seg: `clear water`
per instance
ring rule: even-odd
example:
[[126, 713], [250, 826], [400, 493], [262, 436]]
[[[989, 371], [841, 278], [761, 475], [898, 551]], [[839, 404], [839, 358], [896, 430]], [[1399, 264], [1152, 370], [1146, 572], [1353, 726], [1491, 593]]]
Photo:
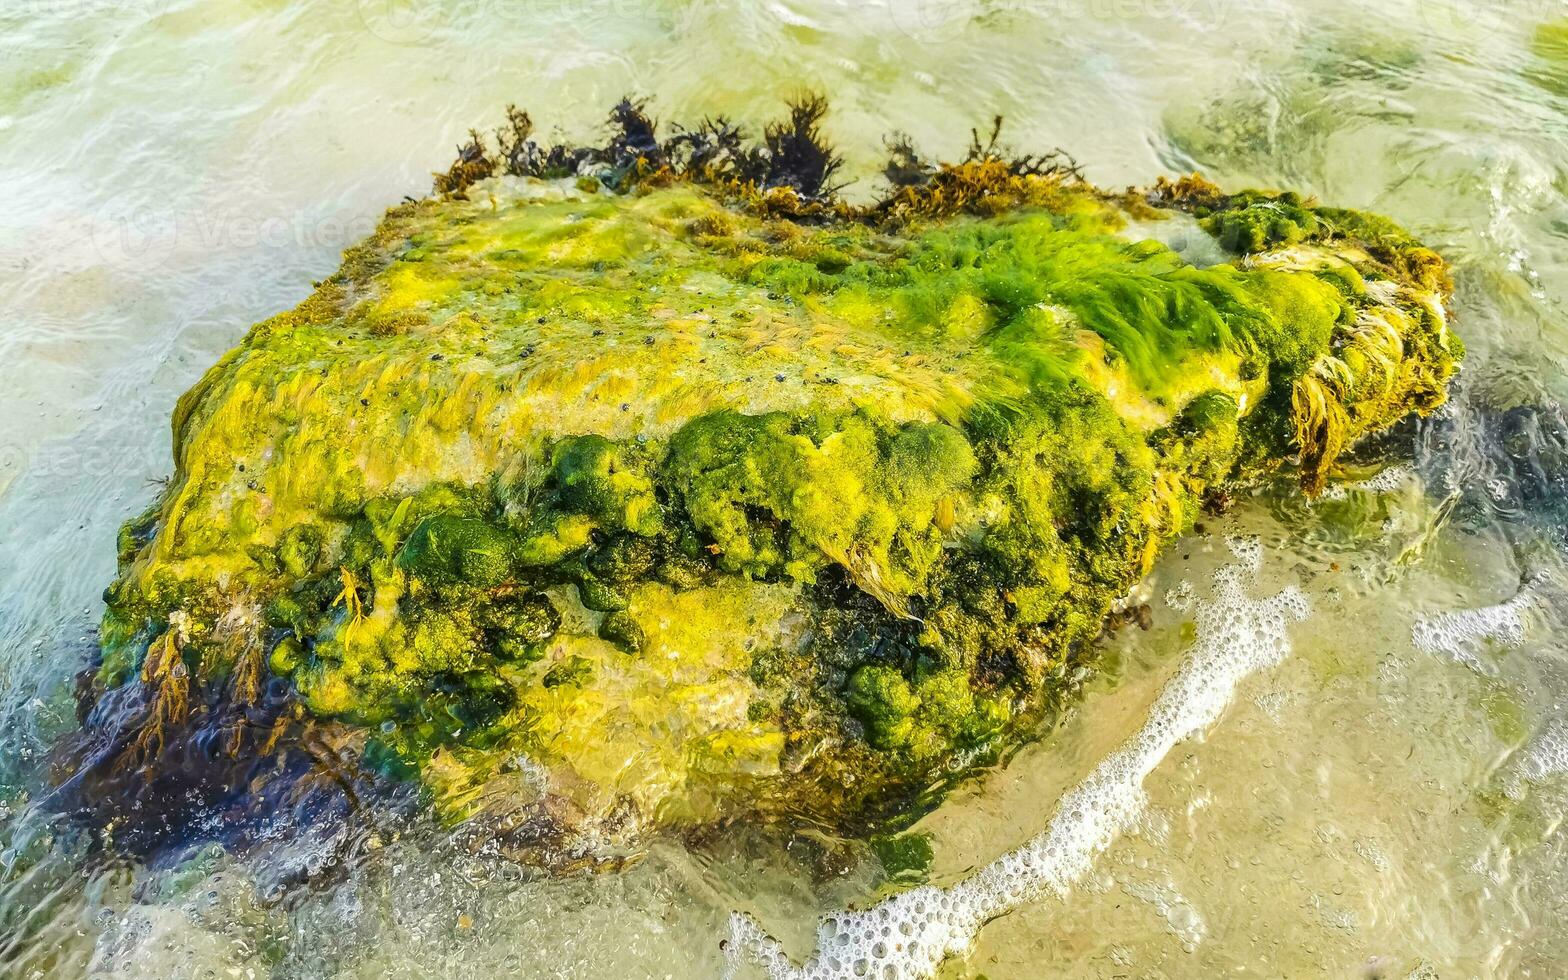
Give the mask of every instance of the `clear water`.
[[[1560, 0], [1077, 0], [778, 0], [538, 0], [9, 0], [0, 14], [0, 628], [0, 975], [196, 977], [689, 977], [721, 974], [726, 936], [738, 975], [756, 975], [747, 949], [807, 962], [824, 913], [873, 908], [828, 930], [906, 910], [865, 845], [802, 829], [790, 836], [735, 829], [698, 840], [659, 841], [623, 872], [544, 877], [446, 833], [420, 830], [337, 867], [324, 839], [293, 839], [244, 858], [202, 851], [176, 867], [82, 864], [79, 841], [35, 806], [45, 745], [72, 721], [71, 676], [86, 662], [119, 521], [141, 510], [167, 471], [173, 400], [255, 320], [298, 302], [391, 202], [423, 191], [467, 126], [492, 122], [509, 100], [580, 138], [622, 92], [649, 94], [662, 117], [770, 118], [784, 95], [812, 86], [835, 100], [829, 127], [871, 193], [883, 133], [901, 129], [932, 152], [954, 154], [997, 111], [1016, 148], [1065, 147], [1098, 183], [1125, 184], [1196, 167], [1224, 184], [1286, 185], [1394, 215], [1439, 247], [1456, 265], [1458, 322], [1472, 352], [1447, 415], [1390, 447], [1408, 463], [1310, 507], [1282, 492], [1249, 499], [1174, 549], [1149, 581], [1155, 628], [1119, 634], [1085, 695], [1054, 732], [966, 785], [917, 825], [935, 848], [927, 882], [961, 896], [999, 880], [996, 859], [1046, 833], [1059, 845], [1043, 871], [961, 930], [942, 977], [1558, 977], [1568, 974], [1568, 633], [1563, 487], [1544, 489], [1508, 459], [1563, 437], [1561, 414], [1506, 440], [1498, 409], [1558, 405], [1568, 392], [1568, 69], [1544, 59], [1535, 27], [1568, 14]], [[1247, 645], [1245, 596], [1208, 598], [1217, 571], [1235, 563], [1225, 535], [1261, 543], [1255, 596], [1298, 590], [1306, 608], [1272, 655]], [[1140, 761], [1108, 820], [1074, 823], [1075, 801], [1132, 745]], [[1189, 725], [1148, 743], [1150, 707], [1175, 701]], [[894, 951], [856, 966], [918, 976], [921, 958]], [[1186, 685], [1187, 663], [1223, 664], [1224, 685]]]

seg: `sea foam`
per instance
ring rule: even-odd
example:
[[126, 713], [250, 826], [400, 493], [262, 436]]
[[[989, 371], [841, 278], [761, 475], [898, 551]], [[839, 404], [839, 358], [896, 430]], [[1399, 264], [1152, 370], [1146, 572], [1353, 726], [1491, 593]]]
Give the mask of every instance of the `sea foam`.
[[1495, 674], [1495, 668], [1480, 656], [1485, 644], [1489, 641], [1511, 649], [1522, 643], [1526, 634], [1526, 613], [1538, 602], [1537, 590], [1534, 584], [1527, 584], [1514, 596], [1503, 603], [1471, 609], [1458, 610], [1418, 617], [1412, 625], [1412, 643], [1422, 652], [1431, 655], [1445, 655], [1482, 673]]
[[948, 887], [925, 886], [906, 891], [862, 911], [841, 911], [824, 917], [819, 927], [817, 952], [803, 965], [796, 965], [754, 919], [740, 912], [731, 916], [725, 976], [732, 979], [743, 964], [756, 964], [773, 980], [833, 980], [864, 977], [891, 980], [931, 977], [946, 958], [968, 952], [984, 923], [1043, 895], [1062, 896], [1091, 869], [1096, 856], [1136, 822], [1146, 803], [1142, 782], [1180, 741], [1201, 733], [1219, 718], [1243, 678], [1279, 662], [1290, 651], [1288, 625], [1307, 616], [1308, 602], [1294, 586], [1266, 599], [1250, 595], [1262, 560], [1262, 546], [1252, 538], [1227, 540], [1238, 561], [1217, 571], [1212, 598], [1202, 602], [1178, 594], [1171, 604], [1192, 610], [1198, 627], [1195, 643], [1154, 703], [1142, 727], [1061, 798], [1044, 832], [968, 877]]

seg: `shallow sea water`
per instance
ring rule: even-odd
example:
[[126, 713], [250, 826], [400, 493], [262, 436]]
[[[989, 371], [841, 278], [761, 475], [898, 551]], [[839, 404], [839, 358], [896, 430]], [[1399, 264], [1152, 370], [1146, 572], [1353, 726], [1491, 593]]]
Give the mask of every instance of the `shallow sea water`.
[[[1565, 435], [1560, 407], [1568, 389], [1568, 52], [1537, 27], [1568, 17], [1568, 2], [1439, 0], [1047, 0], [740, 3], [736, 0], [14, 0], [0, 7], [0, 499], [0, 975], [23, 977], [683, 977], [763, 975], [747, 952], [769, 951], [779, 972], [814, 955], [820, 916], [853, 907], [829, 932], [883, 916], [893, 949], [813, 962], [822, 975], [920, 975], [921, 957], [895, 947], [936, 920], [914, 916], [911, 885], [941, 886], [985, 913], [947, 915], [943, 977], [1560, 977], [1568, 974], [1568, 565], [1563, 554], [1568, 488], [1510, 462]], [[1198, 168], [1224, 185], [1284, 185], [1395, 216], [1440, 249], [1455, 265], [1457, 326], [1471, 349], [1452, 407], [1384, 447], [1401, 463], [1309, 506], [1285, 491], [1257, 494], [1173, 548], [1147, 583], [1154, 628], [1114, 637], [1082, 697], [1050, 733], [963, 786], [912, 828], [930, 838], [934, 862], [922, 880], [889, 882], [863, 842], [736, 830], [699, 841], [660, 841], [624, 872], [544, 877], [438, 831], [412, 833], [343, 868], [326, 838], [297, 839], [242, 859], [212, 849], [171, 868], [82, 865], [69, 835], [33, 804], [49, 739], [72, 724], [71, 677], [86, 662], [119, 522], [143, 509], [170, 468], [167, 420], [175, 398], [256, 320], [298, 302], [390, 203], [422, 192], [469, 125], [493, 126], [507, 101], [527, 106], [545, 129], [585, 138], [621, 93], [646, 94], [663, 119], [723, 112], [755, 124], [808, 86], [832, 96], [829, 126], [864, 194], [873, 193], [883, 133], [905, 131], [931, 153], [953, 155], [998, 112], [1016, 149], [1065, 148], [1103, 185]], [[1301, 600], [1278, 642], [1243, 628], [1281, 590]], [[1129, 751], [1139, 759], [1091, 817], [1074, 803]], [[1046, 835], [1031, 877], [995, 860]], [[1151, 707], [1179, 702], [1181, 723], [1151, 739]], [[1242, 588], [1232, 540], [1259, 567]], [[1501, 412], [1537, 407], [1523, 431]]]

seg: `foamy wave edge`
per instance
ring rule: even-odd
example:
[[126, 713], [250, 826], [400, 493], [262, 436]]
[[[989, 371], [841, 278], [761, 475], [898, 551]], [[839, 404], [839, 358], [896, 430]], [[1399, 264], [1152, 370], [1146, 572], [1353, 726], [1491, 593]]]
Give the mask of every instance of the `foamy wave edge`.
[[1262, 563], [1262, 546], [1256, 539], [1229, 539], [1227, 543], [1238, 560], [1216, 572], [1212, 599], [1194, 602], [1178, 592], [1167, 601], [1178, 608], [1192, 608], [1198, 635], [1174, 676], [1165, 685], [1141, 728], [1060, 799], [1045, 831], [968, 877], [947, 887], [924, 886], [896, 895], [862, 911], [841, 911], [822, 918], [816, 952], [803, 966], [794, 964], [780, 945], [751, 916], [738, 912], [731, 915], [724, 978], [732, 980], [745, 963], [760, 966], [771, 980], [827, 980], [868, 977], [883, 980], [910, 980], [932, 976], [946, 958], [966, 954], [986, 922], [1047, 893], [1062, 896], [1092, 868], [1096, 856], [1135, 823], [1147, 803], [1141, 784], [1177, 743], [1203, 732], [1221, 716], [1243, 678], [1280, 662], [1290, 651], [1288, 624], [1304, 619], [1310, 609], [1304, 593], [1292, 586], [1269, 598], [1249, 597]]

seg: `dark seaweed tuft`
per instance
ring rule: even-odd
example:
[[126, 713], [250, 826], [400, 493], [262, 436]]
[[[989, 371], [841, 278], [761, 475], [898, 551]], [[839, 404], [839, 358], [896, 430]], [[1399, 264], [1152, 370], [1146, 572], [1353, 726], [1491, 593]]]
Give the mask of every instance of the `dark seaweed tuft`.
[[606, 162], [618, 171], [628, 173], [638, 168], [657, 169], [664, 165], [665, 153], [655, 134], [657, 123], [645, 113], [646, 102], [625, 97], [611, 111], [610, 118], [615, 134], [605, 152]]
[[[470, 130], [468, 143], [459, 145], [457, 158], [444, 174], [437, 174], [435, 178], [435, 192], [442, 195], [459, 195], [474, 183], [492, 176], [495, 166], [494, 161], [488, 156], [482, 136], [475, 130]], [[527, 116], [523, 114], [524, 121]]]
[[822, 95], [808, 94], [790, 103], [785, 117], [766, 126], [758, 140], [725, 117], [706, 118], [694, 126], [672, 125], [673, 134], [661, 140], [645, 100], [624, 97], [610, 112], [610, 140], [602, 147], [561, 144], [543, 148], [532, 138], [533, 122], [527, 113], [509, 105], [506, 125], [495, 131], [493, 155], [484, 138], [474, 131], [447, 172], [436, 175], [434, 191], [441, 196], [463, 197], [471, 184], [497, 174], [542, 178], [592, 175], [617, 192], [680, 179], [716, 187], [762, 213], [803, 222], [838, 220], [899, 223], [916, 217], [969, 213], [987, 215], [1012, 207], [1044, 204], [1054, 189], [1070, 183], [1087, 188], [1077, 164], [1060, 150], [1041, 155], [1013, 155], [1001, 146], [1002, 116], [995, 116], [986, 135], [974, 128], [966, 156], [955, 165], [922, 158], [909, 137], [898, 133], [887, 141], [888, 159], [883, 171], [891, 190], [870, 207], [850, 206], [838, 198], [843, 160], [826, 141], [821, 129], [829, 104]]
[[765, 128], [764, 136], [769, 162], [769, 171], [763, 188], [791, 187], [802, 197], [811, 200], [832, 198], [842, 186], [828, 183], [841, 167], [842, 160], [826, 142], [820, 131], [820, 124], [828, 109], [827, 99], [819, 95], [806, 95], [791, 103], [788, 117]]
[[964, 159], [964, 163], [1003, 163], [1012, 175], [1057, 178], [1071, 178], [1078, 181], [1083, 179], [1080, 167], [1072, 157], [1059, 149], [1040, 155], [1009, 156], [1004, 150], [1000, 138], [1005, 118], [999, 114], [993, 117], [991, 129], [985, 142], [981, 142], [979, 129], [971, 129], [971, 142]]
[[723, 116], [715, 118], [705, 118], [697, 126], [689, 128], [675, 126], [676, 133], [664, 143], [665, 159], [674, 170], [690, 179], [711, 183], [761, 184], [766, 179], [768, 164], [759, 147], [748, 145], [742, 129]]
[[647, 173], [663, 168], [667, 154], [656, 138], [656, 122], [645, 113], [645, 102], [625, 97], [612, 109], [609, 118], [613, 136], [604, 148], [558, 144], [544, 148], [532, 138], [534, 124], [529, 114], [513, 105], [507, 106], [507, 124], [495, 131], [493, 156], [479, 132], [471, 130], [469, 142], [459, 147], [459, 157], [446, 173], [437, 174], [434, 187], [436, 194], [462, 197], [472, 184], [498, 173], [514, 176], [553, 178], [571, 176], [597, 168], [606, 183], [619, 188]]
[[544, 162], [538, 146], [530, 138], [533, 126], [531, 118], [527, 112], [520, 110], [514, 105], [507, 105], [508, 126], [496, 131], [496, 140], [501, 164], [505, 173], [513, 175], [535, 174], [543, 169]]
[[888, 159], [883, 169], [883, 176], [893, 188], [924, 186], [938, 170], [936, 165], [922, 158], [908, 134], [894, 133], [886, 141]]

